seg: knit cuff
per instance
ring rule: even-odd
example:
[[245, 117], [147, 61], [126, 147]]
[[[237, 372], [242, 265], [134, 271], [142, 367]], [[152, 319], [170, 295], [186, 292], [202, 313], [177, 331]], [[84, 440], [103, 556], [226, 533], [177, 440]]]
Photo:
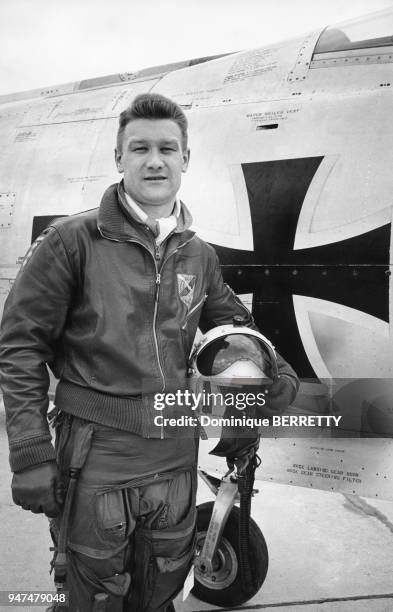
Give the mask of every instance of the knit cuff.
[[29, 467], [48, 461], [56, 459], [56, 453], [54, 447], [52, 446], [50, 436], [46, 435], [41, 437], [15, 442], [10, 445], [10, 454], [9, 459], [12, 472], [19, 472]]

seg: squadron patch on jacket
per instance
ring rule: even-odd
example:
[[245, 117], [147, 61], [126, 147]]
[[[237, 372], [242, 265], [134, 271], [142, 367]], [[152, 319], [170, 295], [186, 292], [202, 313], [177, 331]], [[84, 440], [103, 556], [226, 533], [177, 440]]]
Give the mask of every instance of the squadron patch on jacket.
[[188, 310], [189, 309], [193, 299], [194, 292], [196, 281], [196, 275], [186, 274], [179, 274], [178, 272], [177, 276], [179, 297], [186, 306]]

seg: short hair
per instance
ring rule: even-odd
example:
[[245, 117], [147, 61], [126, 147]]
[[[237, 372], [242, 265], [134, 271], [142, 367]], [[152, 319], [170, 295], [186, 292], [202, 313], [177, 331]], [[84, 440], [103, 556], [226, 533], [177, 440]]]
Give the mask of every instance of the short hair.
[[124, 131], [128, 123], [137, 119], [171, 119], [179, 126], [182, 136], [182, 145], [184, 150], [186, 150], [188, 137], [187, 131], [188, 127], [188, 122], [186, 117], [179, 105], [172, 100], [160, 94], [154, 93], [144, 93], [136, 96], [131, 105], [121, 112], [119, 119], [119, 125], [117, 135], [116, 145], [118, 151], [122, 151], [122, 140]]

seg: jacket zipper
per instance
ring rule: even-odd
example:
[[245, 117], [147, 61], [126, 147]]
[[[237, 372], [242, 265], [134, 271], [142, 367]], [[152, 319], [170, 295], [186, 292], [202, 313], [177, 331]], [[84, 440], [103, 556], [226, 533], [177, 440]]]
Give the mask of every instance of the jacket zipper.
[[[163, 385], [162, 392], [164, 392], [166, 387], [165, 378], [161, 364], [161, 361], [159, 351], [158, 340], [156, 330], [156, 321], [158, 309], [159, 293], [160, 286], [161, 280], [161, 274], [164, 266], [170, 257], [175, 254], [178, 250], [182, 248], [191, 241], [193, 237], [180, 245], [165, 258], [162, 263], [160, 268], [158, 268], [157, 261], [160, 261], [160, 257], [159, 248], [157, 244], [155, 246], [155, 256], [154, 261], [156, 269], [156, 286], [155, 305], [153, 319], [153, 333], [154, 337], [158, 363], [160, 371], [162, 377]], [[163, 431], [161, 431], [161, 435], [163, 438]]]
[[[158, 267], [155, 259], [156, 279], [156, 285], [155, 298], [153, 320], [153, 334], [156, 351], [158, 367], [159, 367], [160, 373], [162, 380], [162, 393], [165, 389], [165, 379], [161, 363], [159, 351], [158, 341], [156, 329], [156, 322], [158, 309], [159, 289], [160, 289], [161, 275], [158, 271]], [[164, 439], [164, 428], [163, 423], [161, 423], [160, 430], [160, 439]], [[159, 250], [156, 244], [156, 257], [159, 260]]]
[[[159, 294], [161, 279], [161, 275], [159, 266], [160, 258], [160, 253], [159, 248], [157, 244], [155, 244], [155, 253], [154, 262], [156, 275], [155, 280], [155, 287], [156, 285], [155, 294], [154, 306], [153, 321], [153, 334], [156, 352], [158, 365], [160, 373], [162, 380], [162, 392], [166, 391], [165, 390], [165, 379], [162, 367], [161, 362], [159, 351], [158, 341], [156, 329], [156, 324], [158, 309]], [[161, 437], [163, 437], [163, 433], [161, 430]]]

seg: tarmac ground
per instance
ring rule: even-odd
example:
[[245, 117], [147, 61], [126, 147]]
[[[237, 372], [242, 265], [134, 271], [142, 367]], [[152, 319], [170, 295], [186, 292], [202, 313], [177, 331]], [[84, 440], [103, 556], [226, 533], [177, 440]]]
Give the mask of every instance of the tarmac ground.
[[[256, 481], [255, 487], [260, 491], [253, 500], [252, 515], [265, 536], [269, 552], [269, 570], [265, 581], [259, 592], [247, 603], [226, 610], [263, 610], [279, 612], [393, 612], [393, 502], [358, 497], [260, 481]], [[0, 408], [0, 591], [14, 590], [54, 591], [52, 579], [48, 571], [51, 554], [49, 550], [50, 542], [46, 517], [26, 512], [13, 504], [10, 492], [11, 475], [8, 464], [8, 451], [4, 421], [4, 412]], [[175, 603], [176, 612], [205, 612], [222, 609], [201, 601], [190, 595], [184, 602], [178, 597]], [[198, 503], [214, 499], [213, 495], [203, 481], [199, 486]], [[38, 611], [46, 608], [35, 606], [1, 606], [0, 610]], [[203, 464], [203, 451], [199, 462]]]

